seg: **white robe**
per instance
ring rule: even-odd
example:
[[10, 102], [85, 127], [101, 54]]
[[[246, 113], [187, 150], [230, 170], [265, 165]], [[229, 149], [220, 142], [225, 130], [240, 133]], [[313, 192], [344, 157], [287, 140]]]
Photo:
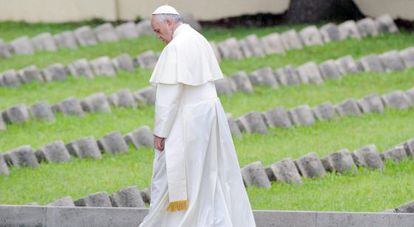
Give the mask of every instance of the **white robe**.
[[[221, 74], [213, 76], [212, 73], [221, 73], [210, 46], [206, 46], [199, 36], [188, 28], [181, 25], [176, 31], [181, 28], [181, 33], [186, 35], [177, 37], [178, 33], [174, 32], [174, 38], [162, 53], [170, 57], [161, 57], [150, 81], [157, 86], [155, 109], [155, 117], [154, 134], [166, 138], [164, 151], [155, 150], [151, 188], [151, 202], [149, 212], [139, 227], [254, 227], [255, 223], [249, 200], [243, 182], [238, 161], [226, 116], [215, 89], [214, 80], [221, 78]], [[165, 210], [169, 203], [169, 194], [187, 195], [188, 206], [186, 210], [172, 212]], [[198, 42], [199, 50], [184, 50], [191, 56], [175, 57], [181, 53], [180, 45], [176, 45], [173, 52], [168, 46], [175, 40], [180, 42], [179, 38], [188, 36], [193, 39], [187, 39], [188, 42]], [[206, 72], [203, 77], [197, 77], [201, 74], [187, 74], [184, 78], [176, 72], [196, 72], [200, 69], [191, 68], [197, 64], [202, 63]], [[183, 179], [178, 178], [182, 175], [175, 175], [175, 169], [184, 171]], [[186, 65], [185, 57], [190, 57], [192, 64]], [[180, 180], [185, 181], [185, 189], [181, 188]], [[162, 58], [166, 61], [175, 61], [173, 65], [168, 62], [160, 62]], [[182, 64], [179, 71], [175, 64]], [[170, 182], [173, 177], [178, 184]], [[204, 59], [210, 62], [201, 62], [200, 59]], [[166, 77], [164, 73], [169, 73], [170, 77]], [[181, 163], [181, 165], [174, 165], [174, 163]], [[189, 43], [187, 47], [193, 45]]]

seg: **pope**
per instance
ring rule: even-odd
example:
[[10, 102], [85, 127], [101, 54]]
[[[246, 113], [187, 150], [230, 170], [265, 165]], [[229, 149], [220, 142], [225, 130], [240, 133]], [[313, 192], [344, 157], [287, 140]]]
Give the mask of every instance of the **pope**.
[[224, 78], [212, 48], [207, 40], [199, 33], [187, 24], [183, 23], [179, 13], [171, 6], [165, 5], [157, 8], [152, 14], [151, 23], [153, 31], [166, 45], [161, 54], [150, 79], [151, 85], [156, 87], [155, 117], [154, 128], [154, 142], [155, 152], [151, 188], [151, 201], [148, 215], [144, 219], [139, 227], [253, 227], [255, 223], [250, 203], [244, 186], [236, 153], [225, 112], [217, 95], [214, 80]]

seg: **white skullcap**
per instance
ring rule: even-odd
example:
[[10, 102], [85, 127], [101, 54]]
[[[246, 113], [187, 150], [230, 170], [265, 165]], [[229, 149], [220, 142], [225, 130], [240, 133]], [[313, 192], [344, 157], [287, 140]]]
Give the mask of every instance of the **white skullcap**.
[[163, 5], [159, 7], [152, 13], [152, 15], [167, 14], [179, 15], [179, 14], [176, 9], [168, 5]]

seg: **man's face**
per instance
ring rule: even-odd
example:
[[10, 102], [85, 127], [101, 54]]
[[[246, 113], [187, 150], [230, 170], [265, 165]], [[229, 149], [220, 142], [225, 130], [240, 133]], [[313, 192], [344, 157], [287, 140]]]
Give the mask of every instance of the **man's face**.
[[173, 29], [174, 25], [171, 19], [167, 18], [166, 20], [161, 20], [156, 16], [152, 16], [151, 23], [152, 28], [157, 37], [167, 44], [172, 40], [173, 36]]

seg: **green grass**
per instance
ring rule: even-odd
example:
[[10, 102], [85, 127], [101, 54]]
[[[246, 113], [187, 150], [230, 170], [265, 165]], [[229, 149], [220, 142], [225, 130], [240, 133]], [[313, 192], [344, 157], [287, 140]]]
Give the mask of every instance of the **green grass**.
[[[138, 185], [139, 189], [149, 186], [152, 169], [151, 163], [153, 155], [151, 150], [145, 149], [137, 151], [132, 150], [128, 153], [114, 156], [105, 154], [102, 160], [89, 160], [73, 159], [70, 163], [60, 164], [43, 164], [37, 169], [24, 168], [18, 169], [12, 168], [10, 177], [0, 177], [0, 204], [22, 204], [35, 201], [41, 204], [47, 203], [64, 196], [69, 195], [76, 199], [91, 193], [102, 191], [113, 192], [121, 188], [131, 185]], [[301, 127], [294, 129], [274, 129], [267, 135], [244, 135], [244, 140], [234, 140], [241, 166], [257, 160], [262, 160], [266, 165], [286, 157], [296, 158], [313, 150], [321, 156], [345, 147], [352, 150], [374, 142], [381, 151], [414, 136], [414, 126], [407, 124], [414, 116], [414, 111], [387, 111], [384, 115], [376, 114], [366, 115], [359, 118], [345, 118], [341, 121], [325, 122], [319, 122], [311, 127]], [[413, 194], [412, 187], [414, 176], [414, 164], [410, 161], [396, 166], [388, 165], [383, 173], [377, 172], [360, 172], [354, 176], [341, 176], [329, 175], [323, 179], [311, 180], [305, 180], [304, 186], [296, 186], [273, 184], [272, 190], [254, 189], [249, 189], [249, 196], [254, 209], [335, 210], [358, 211], [379, 211], [396, 206], [412, 198]], [[384, 129], [392, 133], [385, 135]]]

